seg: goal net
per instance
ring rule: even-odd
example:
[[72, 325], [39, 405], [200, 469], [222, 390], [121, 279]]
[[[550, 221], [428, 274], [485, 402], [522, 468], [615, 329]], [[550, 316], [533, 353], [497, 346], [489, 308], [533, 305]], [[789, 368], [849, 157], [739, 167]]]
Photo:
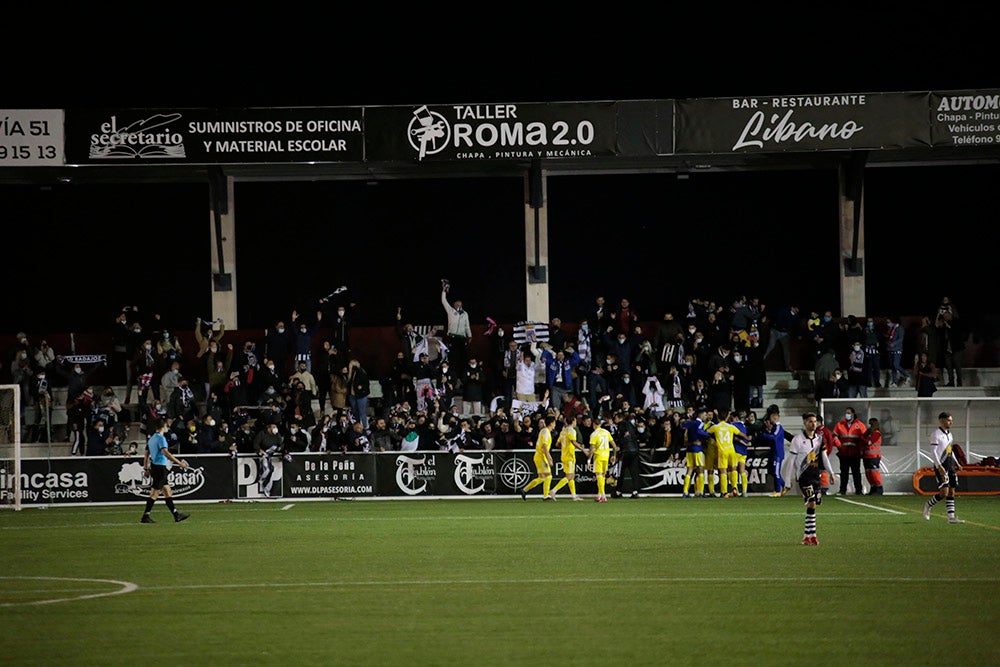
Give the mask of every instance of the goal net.
[[19, 385], [0, 385], [0, 509], [21, 510], [21, 454], [20, 389]]

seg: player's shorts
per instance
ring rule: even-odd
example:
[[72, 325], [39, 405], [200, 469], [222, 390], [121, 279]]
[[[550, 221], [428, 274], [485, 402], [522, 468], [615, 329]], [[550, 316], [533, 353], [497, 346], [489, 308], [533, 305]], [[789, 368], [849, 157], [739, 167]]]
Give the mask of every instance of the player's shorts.
[[711, 468], [717, 468], [718, 448], [716, 444], [710, 444], [705, 446], [704, 451], [705, 456], [704, 460], [706, 465]]
[[727, 469], [730, 467], [734, 467], [736, 462], [735, 459], [736, 454], [734, 449], [726, 448], [721, 448], [717, 450], [717, 460], [716, 469]]
[[804, 502], [814, 501], [817, 505], [822, 503], [822, 471], [818, 468], [809, 467], [799, 477], [797, 481], [803, 496]]
[[609, 465], [610, 456], [596, 456], [593, 460], [593, 466], [595, 474], [603, 474], [607, 473]]
[[685, 454], [685, 463], [688, 468], [703, 468], [705, 464], [705, 455], [703, 451], [698, 452], [689, 452]]
[[561, 461], [564, 473], [575, 473], [576, 465], [576, 458], [575, 454], [572, 456], [565, 456], [561, 457]]
[[738, 467], [741, 464], [745, 465], [747, 461], [747, 453], [741, 453], [737, 451], [735, 454], [733, 461], [734, 461], [734, 465]]
[[151, 489], [162, 489], [167, 483], [167, 467], [164, 465], [151, 464], [150, 470], [151, 480]]
[[942, 488], [947, 487], [952, 488], [956, 488], [958, 483], [958, 476], [954, 462], [949, 458], [944, 464], [945, 471], [943, 475], [940, 471], [940, 468], [935, 467], [935, 476], [938, 484], [938, 488]]
[[548, 461], [544, 456], [545, 455], [535, 454], [533, 459], [536, 469], [539, 474], [547, 474], [551, 472]]

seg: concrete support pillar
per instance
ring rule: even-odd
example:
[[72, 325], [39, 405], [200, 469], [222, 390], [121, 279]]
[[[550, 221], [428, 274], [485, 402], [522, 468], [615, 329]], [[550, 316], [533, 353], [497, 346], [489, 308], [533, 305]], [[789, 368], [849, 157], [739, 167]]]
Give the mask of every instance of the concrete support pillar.
[[546, 177], [542, 171], [540, 180], [541, 196], [541, 205], [536, 209], [531, 206], [531, 174], [525, 176], [525, 203], [524, 207], [525, 239], [526, 317], [526, 321], [549, 322], [549, 275], [547, 217]]
[[[839, 168], [839, 228], [840, 254], [841, 259], [839, 268], [841, 301], [840, 306], [840, 315], [844, 317], [851, 315], [863, 318], [867, 315], [866, 308], [864, 262], [864, 200], [862, 183], [852, 183], [852, 179], [863, 179], [863, 170], [850, 169], [846, 163]], [[851, 263], [854, 253], [855, 235], [857, 233], [857, 262]], [[855, 210], [857, 206], [860, 214], [858, 227], [855, 231]], [[858, 197], [857, 202], [850, 197], [852, 192]]]
[[221, 243], [224, 272], [231, 276], [231, 289], [221, 291], [215, 274], [220, 273], [219, 258], [219, 245], [217, 241], [215, 225], [215, 217], [211, 193], [209, 199], [209, 233], [211, 248], [211, 274], [209, 278], [209, 286], [212, 296], [212, 318], [225, 320], [226, 329], [233, 330], [238, 329], [236, 301], [237, 289], [237, 279], [235, 247], [235, 210], [233, 178], [225, 177], [225, 195], [228, 201], [227, 212], [221, 215]]

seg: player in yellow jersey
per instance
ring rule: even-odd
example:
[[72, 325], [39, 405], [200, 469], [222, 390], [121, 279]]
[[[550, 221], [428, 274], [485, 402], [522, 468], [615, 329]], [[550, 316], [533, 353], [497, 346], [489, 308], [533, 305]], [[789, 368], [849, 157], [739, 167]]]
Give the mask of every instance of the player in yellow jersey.
[[[715, 476], [718, 465], [718, 440], [713, 436], [705, 439], [704, 444], [704, 453], [705, 461], [702, 473], [704, 477], [704, 487], [708, 489], [703, 493], [703, 497], [719, 497], [716, 491], [716, 485]], [[710, 412], [709, 417], [705, 423], [705, 432], [719, 417], [714, 412]]]
[[552, 490], [550, 495], [554, 498], [558, 490], [564, 486], [568, 485], [574, 501], [583, 500], [576, 494], [575, 475], [577, 451], [586, 451], [584, 447], [578, 443], [576, 426], [577, 418], [576, 414], [571, 414], [566, 420], [557, 440], [561, 453], [561, 459], [564, 475]]
[[538, 475], [521, 489], [522, 500], [526, 500], [526, 492], [541, 484], [543, 485], [543, 500], [549, 501], [554, 499], [550, 492], [552, 477], [553, 460], [550, 451], [552, 444], [551, 430], [555, 423], [556, 417], [549, 415], [544, 418], [544, 423], [538, 434], [535, 447], [534, 462]]
[[734, 441], [737, 437], [742, 438], [742, 433], [731, 421], [733, 412], [729, 412], [722, 420], [708, 427], [706, 431], [712, 435], [716, 445], [716, 469], [718, 473], [722, 493], [724, 498], [732, 498], [735, 494], [729, 491], [731, 475], [736, 469], [736, 454]]
[[606, 428], [607, 420], [603, 419], [591, 435], [589, 443], [591, 446], [588, 452], [588, 468], [592, 466], [597, 482], [597, 495], [595, 499], [598, 502], [607, 502], [607, 497], [605, 491], [605, 481], [609, 465], [617, 459], [618, 446], [611, 434]]

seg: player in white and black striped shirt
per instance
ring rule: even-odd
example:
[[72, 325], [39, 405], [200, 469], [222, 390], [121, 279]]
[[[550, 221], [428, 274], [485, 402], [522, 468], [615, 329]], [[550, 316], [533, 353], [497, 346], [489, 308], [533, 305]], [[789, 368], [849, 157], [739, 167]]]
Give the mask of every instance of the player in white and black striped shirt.
[[956, 517], [955, 510], [955, 491], [958, 477], [957, 472], [961, 467], [953, 450], [953, 437], [951, 430], [953, 419], [949, 412], [940, 412], [939, 417], [939, 427], [935, 430], [931, 440], [935, 465], [935, 474], [938, 484], [938, 492], [925, 503], [923, 513], [925, 520], [929, 520], [932, 507], [942, 500], [946, 500], [948, 522], [954, 524], [965, 523]]
[[828, 456], [823, 436], [818, 431], [818, 417], [814, 412], [803, 413], [803, 430], [794, 436], [789, 449], [804, 453], [798, 471], [798, 484], [802, 492], [806, 507], [806, 512], [803, 545], [818, 545], [816, 530], [816, 508], [822, 501], [822, 474], [825, 470], [829, 475], [831, 483], [836, 483], [836, 477]]

